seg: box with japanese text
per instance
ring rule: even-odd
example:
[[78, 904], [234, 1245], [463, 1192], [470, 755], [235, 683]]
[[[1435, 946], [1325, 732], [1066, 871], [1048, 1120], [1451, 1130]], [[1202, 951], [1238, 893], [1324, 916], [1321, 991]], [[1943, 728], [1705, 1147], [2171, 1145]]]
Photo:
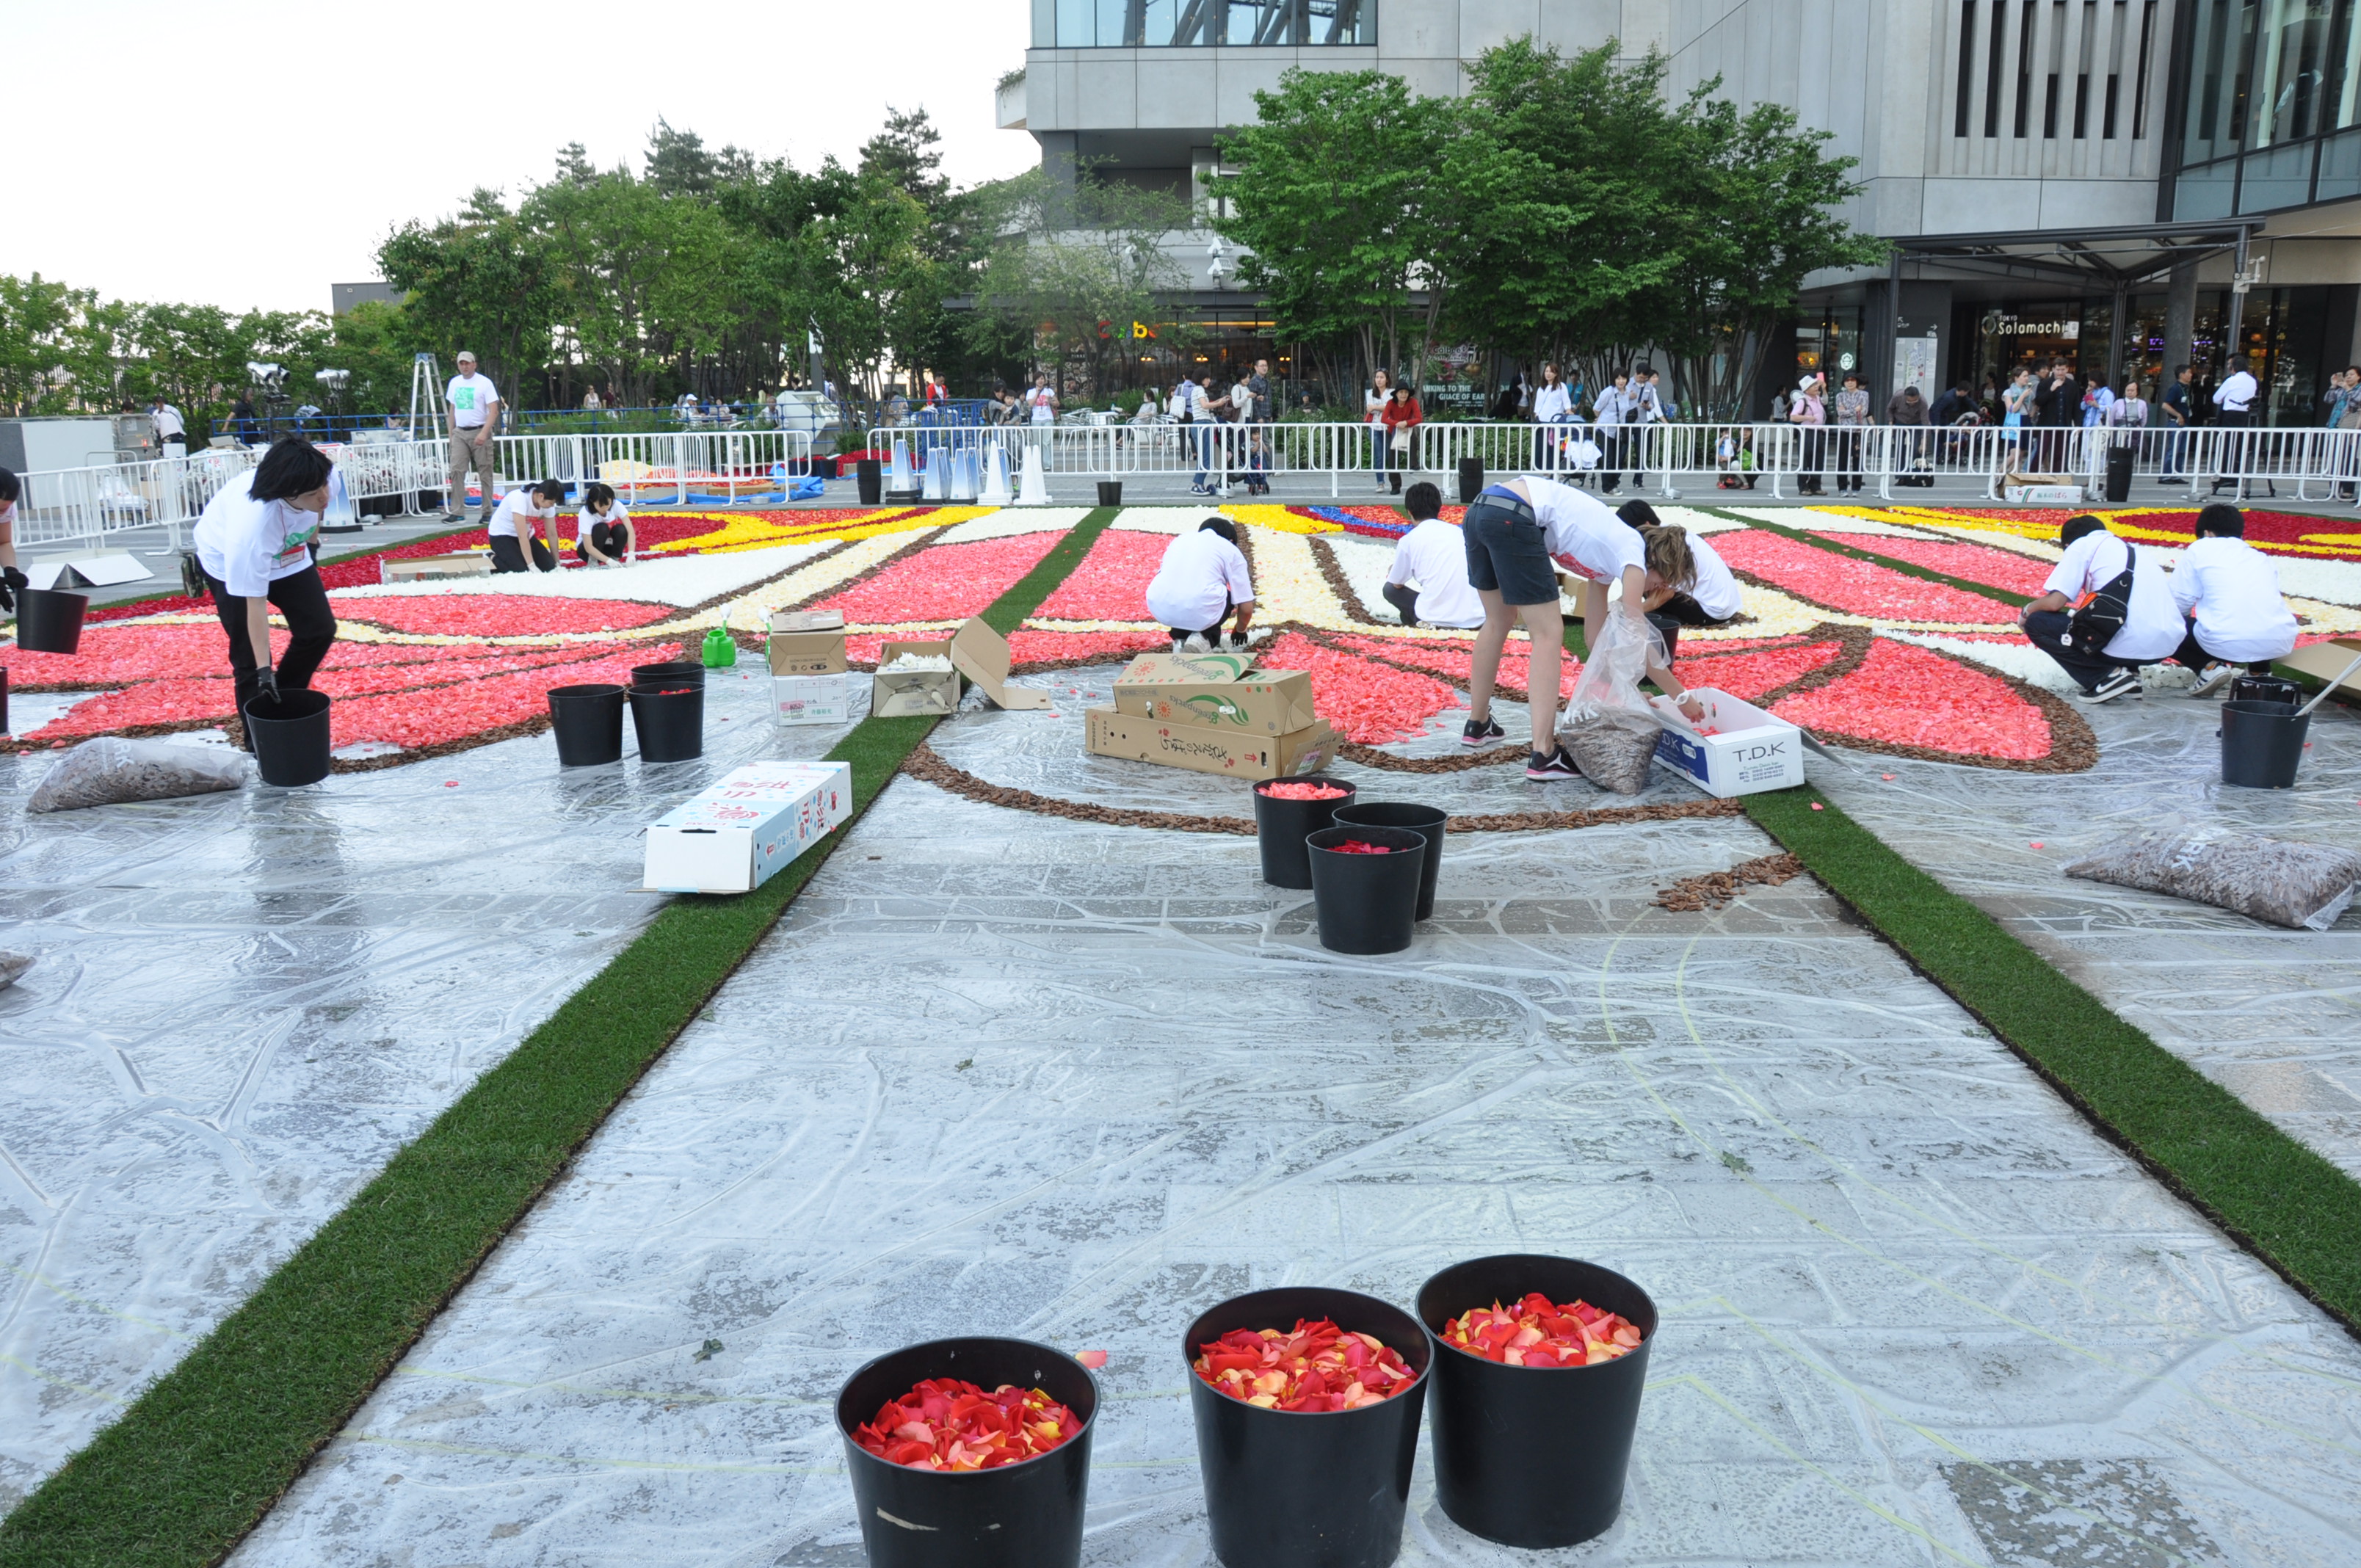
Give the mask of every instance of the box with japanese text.
[[850, 763], [840, 762], [764, 762], [740, 768], [665, 815], [648, 828], [644, 874], [645, 890], [670, 893], [734, 894], [752, 891], [849, 817], [852, 804]]
[[1110, 707], [1088, 710], [1085, 750], [1095, 755], [1158, 763], [1257, 782], [1316, 772], [1332, 762], [1340, 741], [1329, 726], [1317, 722], [1283, 736], [1258, 736], [1235, 729], [1213, 728], [1140, 717]]

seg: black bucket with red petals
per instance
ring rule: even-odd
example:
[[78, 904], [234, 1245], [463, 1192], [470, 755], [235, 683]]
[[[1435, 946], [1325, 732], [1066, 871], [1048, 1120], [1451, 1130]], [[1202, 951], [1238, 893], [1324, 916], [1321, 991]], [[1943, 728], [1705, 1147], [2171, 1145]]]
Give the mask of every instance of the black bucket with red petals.
[[699, 660], [676, 660], [631, 667], [630, 685], [675, 686], [686, 685], [702, 688], [706, 681], [706, 668]]
[[[1399, 1555], [1432, 1348], [1418, 1324], [1400, 1309], [1375, 1298], [1340, 1288], [1297, 1287], [1257, 1291], [1225, 1300], [1197, 1318], [1182, 1345], [1213, 1549], [1224, 1568], [1385, 1568]], [[1395, 1353], [1411, 1376], [1386, 1397], [1345, 1409], [1290, 1410], [1256, 1405], [1218, 1388], [1196, 1369], [1202, 1354], [1234, 1331], [1293, 1330], [1300, 1322], [1325, 1320], [1354, 1335], [1368, 1335]]]
[[[1532, 1549], [1575, 1545], [1605, 1532], [1619, 1516], [1658, 1314], [1647, 1292], [1628, 1277], [1596, 1264], [1543, 1255], [1504, 1255], [1464, 1262], [1435, 1274], [1419, 1291], [1416, 1314], [1433, 1342], [1430, 1444], [1438, 1500], [1448, 1518], [1471, 1533], [1511, 1546]], [[1581, 1303], [1626, 1322], [1639, 1332], [1639, 1344], [1583, 1365], [1511, 1365], [1490, 1358], [1530, 1332], [1548, 1343], [1547, 1329], [1565, 1331], [1565, 1319], [1543, 1314], [1532, 1329], [1505, 1335], [1505, 1344], [1469, 1351], [1452, 1343], [1453, 1323], [1469, 1312], [1505, 1303], [1510, 1309], [1534, 1292], [1563, 1307]]]
[[692, 685], [675, 680], [659, 685], [632, 685], [627, 694], [641, 760], [644, 762], [664, 762], [695, 759], [702, 754], [704, 691], [701, 683]]
[[1356, 800], [1340, 803], [1333, 827], [1370, 826], [1405, 829], [1422, 834], [1425, 839], [1420, 886], [1414, 918], [1422, 922], [1433, 916], [1442, 853], [1448, 817], [1442, 808], [1402, 802], [1361, 802]]
[[1403, 828], [1338, 825], [1312, 833], [1306, 839], [1320, 943], [1330, 950], [1358, 956], [1399, 952], [1411, 944], [1428, 846], [1425, 834]]
[[1301, 777], [1266, 781], [1255, 786], [1255, 811], [1262, 878], [1269, 885], [1305, 891], [1312, 886], [1305, 841], [1308, 835], [1330, 826], [1335, 810], [1353, 803], [1356, 794], [1355, 785], [1319, 773]]
[[[1097, 1385], [1073, 1357], [1046, 1346], [1015, 1339], [979, 1337], [929, 1342], [887, 1354], [856, 1369], [839, 1394], [835, 1410], [871, 1568], [1074, 1568], [1080, 1563]], [[972, 1462], [965, 1440], [980, 1432], [991, 1440], [993, 1411], [939, 1392], [941, 1385], [955, 1380], [990, 1393], [1005, 1386], [1048, 1396], [1062, 1435], [1043, 1452], [1016, 1460], [988, 1453], [985, 1468], [934, 1469], [929, 1453], [962, 1466]], [[901, 1457], [901, 1462], [873, 1453], [863, 1438]], [[905, 1401], [905, 1409], [888, 1414], [885, 1406]]]

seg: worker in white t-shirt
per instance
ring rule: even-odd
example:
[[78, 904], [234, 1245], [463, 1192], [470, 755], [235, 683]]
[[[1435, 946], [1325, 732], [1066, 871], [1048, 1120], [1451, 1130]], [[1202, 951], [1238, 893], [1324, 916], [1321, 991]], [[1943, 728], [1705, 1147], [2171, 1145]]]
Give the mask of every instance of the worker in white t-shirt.
[[500, 400], [491, 380], [478, 372], [477, 356], [467, 350], [457, 356], [457, 372], [445, 386], [451, 432], [449, 445], [448, 483], [442, 516], [448, 521], [465, 517], [466, 475], [473, 469], [479, 480], [484, 517], [489, 521], [499, 499], [496, 444]]
[[[566, 494], [566, 482], [551, 477], [503, 496], [488, 526], [493, 573], [551, 572], [557, 570], [557, 541], [555, 517]], [[531, 563], [525, 554], [530, 544]], [[533, 537], [537, 525], [541, 537]]]
[[1465, 545], [1457, 527], [1441, 520], [1442, 497], [1435, 484], [1422, 481], [1407, 487], [1403, 503], [1414, 525], [1399, 542], [1382, 593], [1406, 626], [1425, 625], [1465, 630], [1480, 627], [1484, 620], [1483, 603], [1467, 582]]
[[[2141, 551], [2107, 531], [2100, 519], [2085, 514], [2069, 520], [2059, 536], [2065, 554], [2046, 582], [2044, 592], [2022, 608], [2017, 621], [2031, 641], [2056, 661], [2092, 701], [2104, 703], [2121, 696], [2144, 696], [2136, 670], [2171, 656], [2186, 632], [2156, 550]], [[2111, 587], [2128, 568], [2133, 576], [2121, 625], [2100, 648], [2091, 648], [2072, 633], [2073, 615]]]
[[2253, 674], [2268, 674], [2271, 662], [2294, 651], [2299, 623], [2281, 594], [2275, 563], [2244, 541], [2245, 515], [2235, 506], [2217, 502], [2202, 508], [2196, 522], [2196, 538], [2178, 564], [2171, 578], [2171, 598], [2187, 630], [2172, 658], [2201, 674], [2191, 696], [2211, 693], [2245, 668]]
[[593, 481], [583, 488], [577, 519], [576, 554], [586, 565], [618, 566], [629, 565], [635, 557], [635, 531], [625, 508], [609, 484]]
[[1037, 427], [1054, 424], [1060, 411], [1060, 399], [1050, 384], [1050, 378], [1047, 371], [1037, 374], [1033, 384], [1022, 400], [1028, 423]]
[[164, 455], [165, 444], [178, 442], [186, 446], [184, 420], [180, 411], [159, 394], [151, 398], [150, 409], [159, 455]]
[[[227, 640], [237, 711], [262, 695], [275, 703], [280, 691], [305, 688], [335, 641], [338, 627], [314, 560], [319, 525], [329, 500], [333, 464], [326, 455], [299, 437], [275, 442], [254, 470], [237, 476], [207, 503], [192, 532], [194, 553]], [[291, 640], [273, 667], [269, 620], [275, 607], [286, 623]]]
[[2243, 428], [2252, 424], [2252, 405], [2259, 391], [2258, 382], [2250, 371], [2248, 358], [2239, 355], [2230, 361], [2231, 372], [2215, 390], [2213, 400], [2217, 411], [2217, 422], [2222, 427]]
[[[1676, 655], [1679, 634], [1684, 628], [1717, 628], [1730, 623], [1743, 611], [1742, 590], [1735, 576], [1706, 538], [1695, 533], [1685, 534], [1694, 565], [1694, 581], [1686, 590], [1664, 582], [1652, 572], [1642, 603], [1648, 620], [1663, 637], [1668, 664]], [[1636, 532], [1665, 526], [1648, 501], [1635, 498], [1617, 509], [1617, 516]]]
[[1255, 596], [1246, 563], [1238, 546], [1235, 524], [1219, 517], [1203, 520], [1196, 532], [1178, 536], [1167, 549], [1145, 596], [1149, 616], [1170, 629], [1173, 652], [1204, 652], [1219, 643], [1225, 621], [1233, 626], [1226, 646], [1241, 650], [1257, 639], [1247, 633]]

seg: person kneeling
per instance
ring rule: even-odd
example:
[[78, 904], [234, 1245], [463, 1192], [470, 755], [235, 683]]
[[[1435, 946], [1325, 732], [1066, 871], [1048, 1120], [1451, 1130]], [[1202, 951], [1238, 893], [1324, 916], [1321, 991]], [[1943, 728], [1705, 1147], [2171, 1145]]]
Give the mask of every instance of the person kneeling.
[[[1694, 570], [1694, 580], [1686, 589], [1665, 581], [1661, 574], [1651, 571], [1642, 602], [1648, 622], [1662, 635], [1667, 664], [1675, 657], [1682, 628], [1710, 629], [1728, 625], [1742, 612], [1742, 592], [1733, 574], [1704, 537], [1683, 531]], [[1617, 515], [1645, 538], [1648, 529], [1664, 527], [1653, 507], [1645, 500], [1634, 499], [1618, 509]]]
[[2184, 628], [2155, 551], [2143, 553], [2107, 531], [2100, 519], [2084, 513], [2068, 521], [2059, 535], [2066, 553], [2045, 584], [2045, 592], [2024, 606], [2017, 622], [2031, 641], [2056, 661], [2092, 701], [2106, 702], [2123, 695], [2144, 696], [2136, 670], [2170, 656], [2183, 641]]
[[1149, 614], [1170, 630], [1173, 652], [1203, 652], [1221, 644], [1224, 623], [1232, 625], [1226, 647], [1242, 651], [1259, 637], [1247, 632], [1255, 598], [1246, 559], [1238, 546], [1235, 524], [1217, 516], [1204, 520], [1194, 532], [1179, 536], [1168, 547], [1145, 596]]
[[611, 487], [600, 481], [586, 485], [582, 494], [582, 506], [577, 514], [577, 540], [575, 553], [585, 565], [620, 566], [630, 564], [635, 555], [635, 531], [625, 508], [620, 503]]
[[[566, 495], [565, 480], [550, 478], [505, 495], [488, 525], [493, 573], [553, 572], [557, 569], [556, 510]], [[529, 567], [524, 548], [530, 543], [532, 558]], [[539, 523], [541, 537], [534, 537], [534, 524]]]
[[1399, 542], [1382, 594], [1406, 626], [1425, 625], [1463, 630], [1480, 628], [1485, 619], [1484, 606], [1467, 581], [1466, 551], [1458, 528], [1441, 520], [1442, 496], [1435, 484], [1422, 481], [1407, 488], [1403, 502], [1415, 525]]
[[2186, 635], [2171, 657], [2200, 674], [2191, 696], [2208, 695], [2234, 676], [2241, 664], [2252, 674], [2268, 674], [2271, 662], [2293, 652], [2299, 623], [2281, 595], [2275, 562], [2243, 541], [2245, 517], [2236, 506], [2215, 502], [2202, 509], [2195, 523], [2196, 537], [2173, 573], [2170, 596], [2181, 615], [2188, 617]]

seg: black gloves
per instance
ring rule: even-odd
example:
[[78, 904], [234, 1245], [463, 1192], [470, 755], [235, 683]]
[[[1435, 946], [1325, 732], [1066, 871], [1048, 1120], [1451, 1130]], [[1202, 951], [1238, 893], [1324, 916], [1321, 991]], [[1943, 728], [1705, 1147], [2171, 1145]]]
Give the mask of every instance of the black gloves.
[[14, 612], [16, 607], [16, 591], [28, 587], [28, 579], [23, 572], [16, 567], [0, 567], [0, 609]]
[[275, 705], [280, 701], [280, 692], [275, 671], [271, 666], [265, 665], [258, 668], [256, 674], [258, 696], [266, 696]]

